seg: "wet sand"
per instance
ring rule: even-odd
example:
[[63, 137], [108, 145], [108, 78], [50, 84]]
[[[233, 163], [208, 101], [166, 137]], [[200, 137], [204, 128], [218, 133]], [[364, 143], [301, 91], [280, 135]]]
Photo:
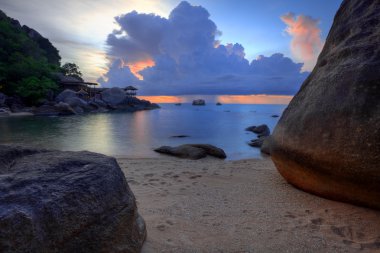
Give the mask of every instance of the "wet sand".
[[145, 158], [139, 159], [117, 158], [125, 174], [128, 182], [136, 197], [140, 213], [146, 221], [148, 233], [142, 252], [380, 252], [380, 212], [320, 198], [301, 191], [291, 186], [279, 175], [270, 159], [257, 160], [224, 161], [211, 158], [194, 161], [163, 156], [162, 158]]

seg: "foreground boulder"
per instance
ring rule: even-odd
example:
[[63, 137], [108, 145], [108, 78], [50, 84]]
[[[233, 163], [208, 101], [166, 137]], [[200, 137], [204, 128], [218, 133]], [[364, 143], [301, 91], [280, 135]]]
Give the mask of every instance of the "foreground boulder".
[[271, 143], [271, 152], [272, 158], [279, 171], [287, 181], [304, 190], [324, 197], [380, 209], [380, 54], [380, 6], [379, 1], [345, 0], [338, 11], [322, 52], [314, 69], [299, 91], [286, 109], [274, 131]]
[[124, 176], [115, 159], [103, 155], [87, 152], [66, 152], [28, 149], [19, 147], [5, 146], [0, 146], [0, 252], [139, 252], [146, 237], [145, 223], [138, 213], [135, 198], [126, 181]]
[[208, 155], [223, 159], [226, 158], [226, 154], [223, 150], [212, 145], [206, 144], [185, 144], [177, 147], [163, 146], [154, 150], [156, 152], [170, 155], [175, 156], [181, 158], [196, 159], [200, 159], [205, 157]]

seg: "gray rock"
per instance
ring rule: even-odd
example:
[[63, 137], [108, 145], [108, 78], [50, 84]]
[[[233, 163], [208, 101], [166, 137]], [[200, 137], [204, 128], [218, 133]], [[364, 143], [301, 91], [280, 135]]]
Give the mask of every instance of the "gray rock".
[[7, 97], [5, 94], [0, 92], [0, 106], [4, 106], [6, 101]]
[[258, 137], [269, 136], [270, 134], [270, 130], [268, 126], [264, 124], [263, 125], [255, 126], [253, 126], [246, 128], [246, 131], [251, 131], [259, 135], [258, 136]]
[[9, 108], [7, 107], [1, 107], [0, 110], [0, 117], [5, 117], [10, 116], [11, 112]]
[[209, 144], [188, 144], [188, 145], [205, 150], [208, 155], [223, 159], [227, 157], [223, 149], [217, 147]]
[[212, 145], [206, 144], [185, 144], [177, 147], [163, 146], [154, 150], [155, 151], [159, 153], [162, 153], [182, 158], [196, 159], [200, 159], [205, 157], [208, 155], [224, 159], [226, 156], [225, 152], [223, 150]]
[[206, 104], [205, 101], [206, 100], [200, 99], [196, 99], [198, 100], [194, 100], [192, 103], [192, 105], [202, 106]]
[[200, 159], [206, 157], [207, 155], [206, 151], [204, 149], [198, 148], [188, 145], [182, 145], [177, 147], [163, 146], [158, 148], [153, 151], [157, 151], [156, 152], [170, 155], [175, 156], [181, 158], [196, 159]]
[[286, 180], [300, 189], [328, 198], [380, 209], [380, 46], [380, 1], [344, 0], [336, 15], [324, 47], [319, 57], [316, 65], [309, 77], [287, 107], [274, 131], [271, 147], [271, 156], [278, 170]]
[[72, 98], [68, 98], [65, 100], [67, 104], [68, 104], [74, 109], [76, 113], [80, 114], [84, 112], [89, 112], [93, 110], [93, 108], [85, 101], [84, 100], [77, 97], [70, 97]]
[[251, 140], [251, 142], [249, 144], [250, 146], [255, 147], [260, 147], [262, 146], [264, 141], [266, 137], [262, 137], [260, 138]]
[[124, 90], [120, 88], [116, 87], [112, 87], [114, 88], [107, 89], [101, 93], [102, 100], [106, 103], [112, 106], [116, 106], [123, 103], [126, 99], [127, 97]]
[[126, 181], [123, 173], [114, 158], [88, 152], [69, 152], [38, 150], [8, 146], [0, 146], [0, 252], [140, 252], [141, 248], [146, 236], [145, 223], [137, 211], [135, 198]]
[[55, 100], [57, 102], [64, 102], [68, 103], [67, 102], [66, 100], [70, 98], [75, 98], [77, 97], [77, 93], [75, 91], [68, 89], [67, 89], [63, 91], [58, 95], [57, 96]]
[[55, 105], [56, 109], [59, 111], [59, 115], [72, 115], [76, 114], [76, 113], [70, 105], [66, 103], [60, 102], [59, 103]]
[[52, 105], [42, 105], [34, 110], [34, 114], [37, 116], [58, 116], [59, 114], [60, 113], [58, 108]]

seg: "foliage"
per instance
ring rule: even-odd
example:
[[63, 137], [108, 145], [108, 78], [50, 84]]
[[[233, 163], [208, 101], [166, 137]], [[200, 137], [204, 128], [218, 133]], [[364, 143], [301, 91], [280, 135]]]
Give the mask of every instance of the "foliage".
[[49, 91], [53, 91], [57, 89], [56, 83], [50, 79], [46, 77], [42, 77], [41, 79], [34, 76], [30, 77], [25, 78], [18, 82], [17, 90], [16, 91], [19, 95], [27, 100], [27, 102], [33, 103], [37, 103], [41, 102]]
[[77, 78], [82, 81], [83, 81], [82, 76], [82, 74], [79, 69], [79, 66], [74, 63], [65, 63], [61, 68], [63, 74], [67, 76], [69, 76]]
[[[59, 65], [49, 63], [44, 49], [40, 48], [37, 42], [30, 38], [17, 21], [8, 18], [5, 14], [0, 11], [0, 77], [1, 91], [9, 95], [18, 95], [25, 99], [32, 104], [38, 103], [46, 94], [48, 90], [58, 88], [53, 79], [53, 73], [59, 71]], [[26, 91], [30, 88], [30, 92]]]

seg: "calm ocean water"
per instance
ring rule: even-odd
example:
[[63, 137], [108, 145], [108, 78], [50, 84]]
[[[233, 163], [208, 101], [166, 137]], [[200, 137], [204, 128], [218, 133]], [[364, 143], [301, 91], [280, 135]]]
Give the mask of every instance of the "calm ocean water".
[[[270, 116], [276, 114], [280, 115], [286, 107], [285, 105], [247, 105], [227, 104], [220, 106], [213, 104], [202, 106], [193, 106], [189, 104], [183, 104], [179, 107], [172, 104], [161, 104], [162, 108], [157, 110], [131, 113], [115, 113], [91, 114], [80, 116], [56, 117], [33, 117], [11, 118], [0, 118], [0, 144], [22, 144], [30, 147], [67, 150], [87, 150], [115, 156], [146, 157], [156, 157], [161, 156], [152, 149], [164, 145], [178, 145], [188, 143], [205, 143], [212, 144], [224, 149], [229, 159], [261, 158], [260, 150], [246, 144], [257, 135], [246, 131], [245, 128], [252, 125], [266, 124], [273, 130], [279, 118], [274, 118]], [[174, 135], [188, 135], [188, 138], [173, 138]]]

